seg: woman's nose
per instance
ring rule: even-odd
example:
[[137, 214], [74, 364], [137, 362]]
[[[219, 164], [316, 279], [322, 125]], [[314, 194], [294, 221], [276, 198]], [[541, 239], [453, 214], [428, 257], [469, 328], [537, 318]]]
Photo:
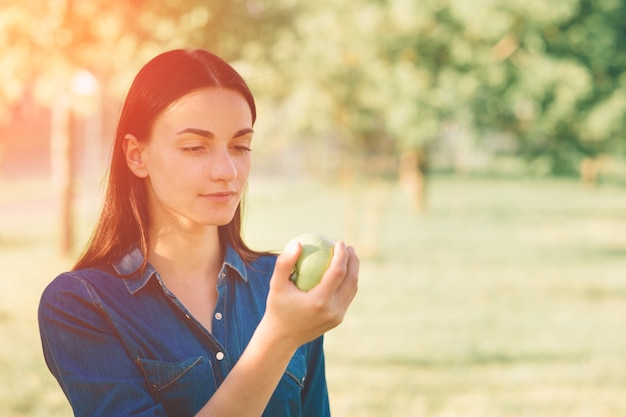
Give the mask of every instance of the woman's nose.
[[229, 182], [235, 180], [238, 174], [237, 168], [232, 157], [229, 153], [227, 149], [216, 150], [215, 155], [211, 162], [210, 172], [212, 181], [222, 181]]

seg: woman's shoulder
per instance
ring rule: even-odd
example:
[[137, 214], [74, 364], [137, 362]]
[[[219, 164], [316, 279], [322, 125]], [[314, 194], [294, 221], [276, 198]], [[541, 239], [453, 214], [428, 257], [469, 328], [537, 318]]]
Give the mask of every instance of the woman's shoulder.
[[224, 257], [224, 264], [229, 266], [240, 274], [245, 278], [248, 275], [256, 273], [265, 273], [273, 271], [277, 255], [271, 252], [267, 252], [255, 251], [247, 248], [243, 250], [241, 248], [237, 249], [231, 245], [227, 245]]
[[247, 277], [250, 280], [268, 282], [273, 273], [278, 255], [273, 253], [265, 252], [267, 253], [260, 253], [256, 258], [251, 261], [247, 262], [245, 268]]
[[53, 299], [61, 297], [74, 296], [83, 296], [91, 298], [101, 288], [107, 288], [111, 290], [118, 286], [123, 286], [121, 280], [105, 268], [86, 268], [84, 269], [74, 270], [63, 272], [58, 275], [47, 285], [42, 294], [42, 299]]
[[259, 267], [269, 268], [273, 270], [275, 265], [278, 254], [273, 253], [269, 252], [263, 252], [258, 254], [258, 256], [249, 264]]

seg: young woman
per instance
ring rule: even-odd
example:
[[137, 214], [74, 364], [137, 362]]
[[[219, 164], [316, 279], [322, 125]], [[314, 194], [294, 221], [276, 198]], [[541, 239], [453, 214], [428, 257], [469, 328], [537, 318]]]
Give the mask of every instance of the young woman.
[[359, 262], [353, 248], [338, 242], [332, 264], [319, 285], [307, 293], [299, 290], [288, 278], [301, 250], [299, 243], [288, 247], [280, 256], [256, 252], [247, 247], [241, 236], [241, 203], [251, 164], [250, 154], [256, 111], [252, 94], [239, 74], [223, 60], [204, 50], [175, 50], [161, 54], [145, 65], [133, 82], [121, 112], [113, 150], [105, 202], [93, 236], [72, 271], [60, 275], [44, 290], [39, 309], [40, 332], [46, 363], [61, 386], [77, 416], [325, 416], [329, 414], [322, 341], [323, 334], [340, 323], [357, 290]]

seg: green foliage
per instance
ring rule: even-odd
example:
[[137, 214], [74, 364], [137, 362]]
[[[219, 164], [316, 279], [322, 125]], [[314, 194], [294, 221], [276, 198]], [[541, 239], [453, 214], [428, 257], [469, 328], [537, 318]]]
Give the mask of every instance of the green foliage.
[[[554, 172], [573, 172], [581, 155], [595, 156], [623, 150], [626, 133], [626, 108], [624, 104], [626, 68], [626, 53], [622, 46], [625, 39], [626, 6], [621, 2], [594, 2], [582, 0], [574, 2], [545, 3], [542, 7], [526, 2], [533, 9], [525, 10], [513, 3], [508, 11], [512, 25], [504, 34], [511, 50], [497, 66], [507, 74], [503, 82], [484, 85], [473, 106], [484, 104], [496, 98], [495, 107], [475, 120], [478, 127], [500, 129], [513, 132], [520, 140], [520, 148], [530, 158], [549, 156]], [[502, 42], [494, 46], [493, 52], [505, 49], [506, 43]], [[528, 13], [534, 10], [542, 13]]]
[[174, 0], [163, 1], [79, 0], [56, 1], [30, 0], [0, 5], [0, 46], [3, 50], [0, 65], [3, 82], [0, 87], [0, 104], [9, 104], [19, 99], [26, 89], [33, 89], [40, 102], [50, 104], [68, 88], [76, 71], [87, 69], [106, 85], [106, 90], [115, 98], [124, 92], [138, 68], [155, 55], [168, 49], [195, 46], [210, 49], [230, 60], [240, 59], [245, 44], [255, 43], [261, 33], [263, 42], [269, 42], [273, 37], [270, 28], [288, 19], [289, 11], [285, 6], [275, 9], [264, 8], [263, 2]]
[[250, 81], [261, 101], [278, 114], [270, 135], [282, 144], [295, 137], [359, 159], [423, 148], [437, 143], [452, 126], [478, 143], [492, 131], [504, 132], [517, 139], [517, 151], [529, 159], [549, 160], [553, 172], [574, 171], [580, 157], [626, 152], [626, 49], [626, 3], [616, 0], [565, 0], [551, 3], [539, 0], [425, 0], [350, 0], [346, 1], [242, 0], [227, 1], [173, 0], [161, 1], [79, 0], [56, 1], [32, 0], [0, 5], [0, 46], [4, 50], [0, 60], [0, 104], [14, 103], [30, 88], [43, 103], [53, 102], [79, 69], [88, 69], [104, 83], [104, 92], [117, 97], [126, 89], [130, 78], [142, 63], [164, 49], [199, 46], [213, 50], [239, 66]]
[[581, 156], [593, 156], [624, 150], [626, 107], [625, 99], [626, 55], [624, 51], [626, 12], [623, 2], [575, 0], [557, 2], [484, 0], [472, 2], [461, 1], [353, 0], [349, 2], [323, 1], [307, 4], [295, 18], [297, 36], [283, 37], [276, 60], [286, 73], [285, 106], [292, 110], [286, 124], [313, 137], [332, 136], [343, 145], [367, 154], [425, 147], [441, 138], [447, 125], [458, 126], [477, 139], [494, 130], [513, 134], [518, 141], [518, 151], [530, 159], [549, 160], [553, 172], [573, 172]]

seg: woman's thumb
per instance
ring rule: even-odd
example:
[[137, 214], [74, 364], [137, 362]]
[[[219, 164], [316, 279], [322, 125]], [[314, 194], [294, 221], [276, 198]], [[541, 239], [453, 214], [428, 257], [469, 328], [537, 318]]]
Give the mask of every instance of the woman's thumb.
[[294, 269], [296, 263], [301, 253], [302, 249], [301, 245], [298, 241], [293, 241], [288, 244], [285, 248], [283, 252], [278, 256], [275, 267], [274, 271], [274, 275], [278, 277], [281, 281], [290, 277]]

